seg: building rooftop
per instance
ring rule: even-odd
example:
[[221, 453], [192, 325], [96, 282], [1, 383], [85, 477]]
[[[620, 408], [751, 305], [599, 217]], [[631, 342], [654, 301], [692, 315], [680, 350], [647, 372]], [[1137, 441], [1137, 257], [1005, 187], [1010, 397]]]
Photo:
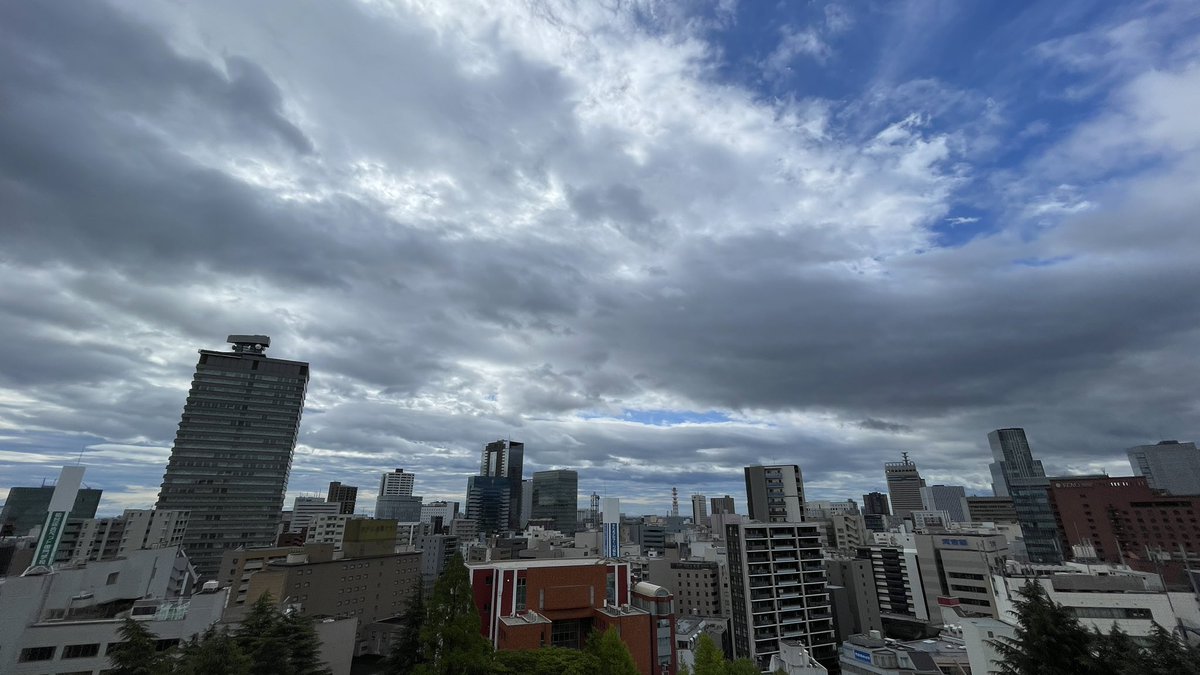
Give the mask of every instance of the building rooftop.
[[505, 560], [485, 562], [469, 562], [465, 564], [470, 568], [525, 569], [535, 567], [569, 567], [594, 565], [601, 566], [609, 564], [608, 560], [603, 558], [585, 557], [580, 558], [530, 559], [526, 558], [515, 560]]

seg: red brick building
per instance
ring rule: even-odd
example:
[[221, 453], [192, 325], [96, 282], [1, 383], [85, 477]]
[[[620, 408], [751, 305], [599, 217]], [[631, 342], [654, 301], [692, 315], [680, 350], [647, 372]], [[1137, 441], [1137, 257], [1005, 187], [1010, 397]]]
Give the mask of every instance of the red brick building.
[[676, 669], [674, 650], [675, 628], [673, 597], [669, 591], [649, 583], [632, 583], [630, 563], [601, 559], [567, 559], [535, 560], [529, 559], [467, 564], [474, 600], [481, 617], [481, 630], [497, 650], [537, 649], [546, 645], [581, 649], [593, 631], [617, 630], [643, 675], [672, 675]]
[[[1107, 562], [1124, 563], [1142, 571], [1157, 571], [1155, 562], [1149, 559], [1148, 551], [1160, 551], [1180, 557], [1181, 550], [1192, 556], [1200, 556], [1200, 496], [1173, 496], [1157, 494], [1148, 487], [1145, 477], [1082, 476], [1054, 478], [1050, 481], [1049, 498], [1056, 517], [1064, 553], [1070, 556], [1074, 544], [1089, 544], [1095, 548], [1097, 558]], [[1176, 565], [1165, 562], [1162, 571], [1169, 581], [1183, 579], [1182, 569], [1175, 570]]]

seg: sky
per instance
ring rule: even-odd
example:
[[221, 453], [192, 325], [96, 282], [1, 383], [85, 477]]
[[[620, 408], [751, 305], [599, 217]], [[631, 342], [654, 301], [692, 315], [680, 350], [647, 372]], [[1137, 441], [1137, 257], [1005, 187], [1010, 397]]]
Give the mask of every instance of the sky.
[[851, 499], [884, 487], [882, 464], [908, 451], [928, 480], [989, 494], [987, 431], [1020, 425], [1050, 474], [1131, 472], [1123, 450], [1142, 443], [1200, 438], [1200, 227], [1200, 2], [904, 2], [405, 1], [323, 2], [0, 2], [0, 451], [0, 486], [39, 484], [76, 460], [88, 465], [87, 484], [105, 490], [102, 513], [153, 506], [199, 349], [222, 349], [228, 333], [271, 335], [270, 356], [311, 362], [312, 375], [287, 496], [320, 493], [331, 479], [361, 486], [360, 501], [369, 511], [381, 471], [414, 471], [418, 495], [461, 500], [484, 443], [504, 437], [526, 442], [526, 470], [577, 468], [580, 492], [620, 497], [626, 512], [666, 513], [675, 486], [687, 511], [689, 494], [744, 496], [742, 466], [759, 463], [799, 463], [809, 499]]

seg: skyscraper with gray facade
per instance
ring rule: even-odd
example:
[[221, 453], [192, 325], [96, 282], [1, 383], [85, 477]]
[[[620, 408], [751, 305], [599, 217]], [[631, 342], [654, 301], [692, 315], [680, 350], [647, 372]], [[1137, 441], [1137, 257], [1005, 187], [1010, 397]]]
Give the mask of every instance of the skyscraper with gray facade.
[[1050, 484], [1040, 460], [1033, 459], [1025, 432], [1020, 428], [996, 429], [988, 434], [989, 444], [995, 461], [989, 465], [993, 480], [993, 490], [996, 497], [1011, 497], [1023, 535], [1030, 562], [1055, 564], [1063, 562], [1054, 512], [1050, 504], [1048, 491]]
[[921, 495], [921, 488], [925, 487], [925, 481], [920, 475], [915, 463], [910, 460], [906, 451], [902, 456], [902, 462], [885, 462], [885, 474], [890, 500], [892, 514], [900, 518], [908, 516], [914, 511], [921, 510], [923, 506]]
[[804, 506], [805, 502], [801, 470], [798, 465], [773, 465], [744, 467], [748, 513], [750, 519], [765, 522], [790, 522], [796, 523], [804, 521]]
[[232, 335], [227, 338], [234, 348], [229, 352], [201, 350], [155, 508], [191, 511], [183, 546], [201, 576], [212, 577], [218, 569], [224, 551], [241, 547], [247, 548], [273, 545], [286, 490], [309, 377], [308, 363], [265, 357], [271, 338], [259, 335]]
[[1150, 488], [1163, 491], [1173, 495], [1200, 495], [1200, 451], [1193, 442], [1183, 443], [1172, 440], [1166, 440], [1153, 445], [1136, 446], [1128, 450], [1129, 461], [1135, 474], [1145, 477]]
[[519, 531], [524, 525], [521, 521], [522, 505], [524, 443], [507, 440], [498, 440], [485, 445], [481, 458], [480, 476], [492, 477], [505, 479], [508, 485], [508, 504], [503, 508], [507, 514], [507, 528]]

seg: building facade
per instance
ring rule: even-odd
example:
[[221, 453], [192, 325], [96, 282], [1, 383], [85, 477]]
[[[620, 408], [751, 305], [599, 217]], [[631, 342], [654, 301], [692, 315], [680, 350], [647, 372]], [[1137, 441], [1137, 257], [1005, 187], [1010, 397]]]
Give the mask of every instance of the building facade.
[[511, 523], [509, 508], [511, 503], [511, 484], [507, 477], [487, 476], [472, 476], [468, 478], [466, 518], [475, 522], [478, 533], [491, 534], [508, 530]]
[[93, 560], [98, 561], [127, 557], [132, 551], [162, 548], [175, 548], [182, 544], [190, 515], [187, 511], [166, 511], [143, 509], [126, 509], [120, 517], [97, 519], [88, 519], [82, 522], [80, 534], [70, 555], [70, 560], [75, 561]]
[[805, 502], [801, 469], [798, 465], [773, 465], [769, 466], [752, 466], [744, 468], [748, 513], [750, 519], [765, 522], [781, 522], [796, 523], [803, 522], [805, 517], [804, 506]]
[[378, 491], [378, 495], [412, 496], [415, 482], [415, 475], [411, 473], [407, 473], [401, 468], [397, 468], [395, 471], [382, 474]]
[[922, 504], [922, 510], [931, 511], [943, 511], [947, 513], [951, 522], [961, 523], [970, 522], [966, 501], [966, 492], [964, 486], [950, 485], [933, 485], [921, 488]]
[[507, 522], [501, 529], [519, 530], [525, 525], [521, 520], [523, 497], [523, 467], [524, 443], [507, 440], [496, 440], [485, 445], [481, 458], [480, 476], [506, 479], [508, 487], [508, 502], [505, 507]]
[[1131, 466], [1135, 474], [1144, 477], [1151, 489], [1160, 490], [1172, 495], [1200, 495], [1200, 451], [1194, 443], [1181, 443], [1172, 439], [1152, 445], [1146, 445], [1130, 448], [1127, 452]]
[[926, 606], [929, 612], [929, 622], [935, 624], [944, 622], [942, 612], [943, 598], [951, 598], [966, 610], [974, 614], [999, 618], [991, 575], [1004, 569], [1008, 552], [1007, 539], [1002, 535], [952, 531], [932, 534], [919, 534], [915, 537]]
[[972, 496], [966, 498], [968, 522], [979, 523], [989, 522], [996, 523], [1019, 523], [1013, 500], [1009, 497], [998, 497]]
[[711, 515], [727, 515], [736, 514], [735, 506], [733, 497], [729, 495], [725, 495], [722, 497], [717, 497], [711, 498], [710, 503], [711, 508], [710, 511]]
[[1019, 428], [997, 429], [987, 434], [994, 461], [989, 467], [993, 478], [993, 491], [996, 496], [1011, 498], [1020, 524], [1028, 557], [1032, 563], [1060, 563], [1063, 558], [1053, 511], [1049, 502], [1049, 483], [1040, 460], [1034, 460], [1024, 429]]
[[645, 582], [634, 583], [629, 562], [599, 559], [574, 559], [497, 561], [468, 564], [468, 572], [475, 604], [481, 618], [481, 631], [497, 650], [527, 650], [550, 646], [581, 649], [592, 632], [616, 628], [642, 675], [669, 675], [674, 672], [674, 612], [672, 595], [665, 589]]
[[275, 539], [299, 428], [309, 375], [308, 363], [270, 358], [263, 351], [271, 344], [267, 336], [230, 335], [228, 341], [234, 345], [231, 352], [201, 350], [157, 502], [156, 509], [191, 511], [183, 547], [201, 575], [215, 575], [225, 550], [271, 545]]
[[799, 639], [806, 645], [813, 657], [822, 662], [831, 662], [836, 659], [836, 645], [832, 611], [821, 548], [819, 526], [806, 523], [739, 523], [726, 526], [726, 537], [731, 593], [734, 657], [752, 659], [760, 669], [765, 669], [772, 655], [780, 653], [780, 641]]
[[[11, 487], [0, 515], [0, 536], [28, 536], [33, 529], [42, 527], [46, 517], [54, 490], [54, 486], [42, 486], [38, 487]], [[77, 493], [74, 504], [68, 515], [68, 522], [94, 518], [103, 490], [82, 488]]]
[[531, 509], [531, 520], [549, 520], [552, 528], [568, 535], [573, 535], [577, 529], [578, 517], [578, 473], [573, 470], [549, 470], [534, 472], [532, 480], [533, 503]]
[[1172, 582], [1184, 582], [1184, 565], [1177, 554], [1185, 554], [1193, 560], [1200, 558], [1200, 496], [1178, 496], [1161, 494], [1152, 489], [1145, 477], [1072, 476], [1050, 479], [1049, 496], [1061, 539], [1061, 549], [1073, 558], [1075, 551], [1086, 552], [1084, 556], [1111, 563], [1122, 563], [1143, 571], [1159, 570]]
[[892, 514], [900, 518], [906, 517], [913, 511], [922, 509], [921, 488], [925, 487], [925, 481], [920, 475], [915, 463], [908, 458], [908, 453], [902, 453], [903, 457], [902, 462], [887, 462], [884, 466]]
[[313, 496], [298, 496], [294, 498], [291, 523], [288, 529], [292, 532], [305, 531], [316, 517], [324, 515], [339, 515], [343, 509], [341, 503], [334, 501], [328, 501], [324, 498]]
[[358, 487], [349, 485], [345, 485], [337, 481], [329, 482], [327, 497], [327, 501], [332, 502], [336, 502], [340, 504], [340, 513], [346, 515], [351, 515], [355, 513], [357, 498]]

